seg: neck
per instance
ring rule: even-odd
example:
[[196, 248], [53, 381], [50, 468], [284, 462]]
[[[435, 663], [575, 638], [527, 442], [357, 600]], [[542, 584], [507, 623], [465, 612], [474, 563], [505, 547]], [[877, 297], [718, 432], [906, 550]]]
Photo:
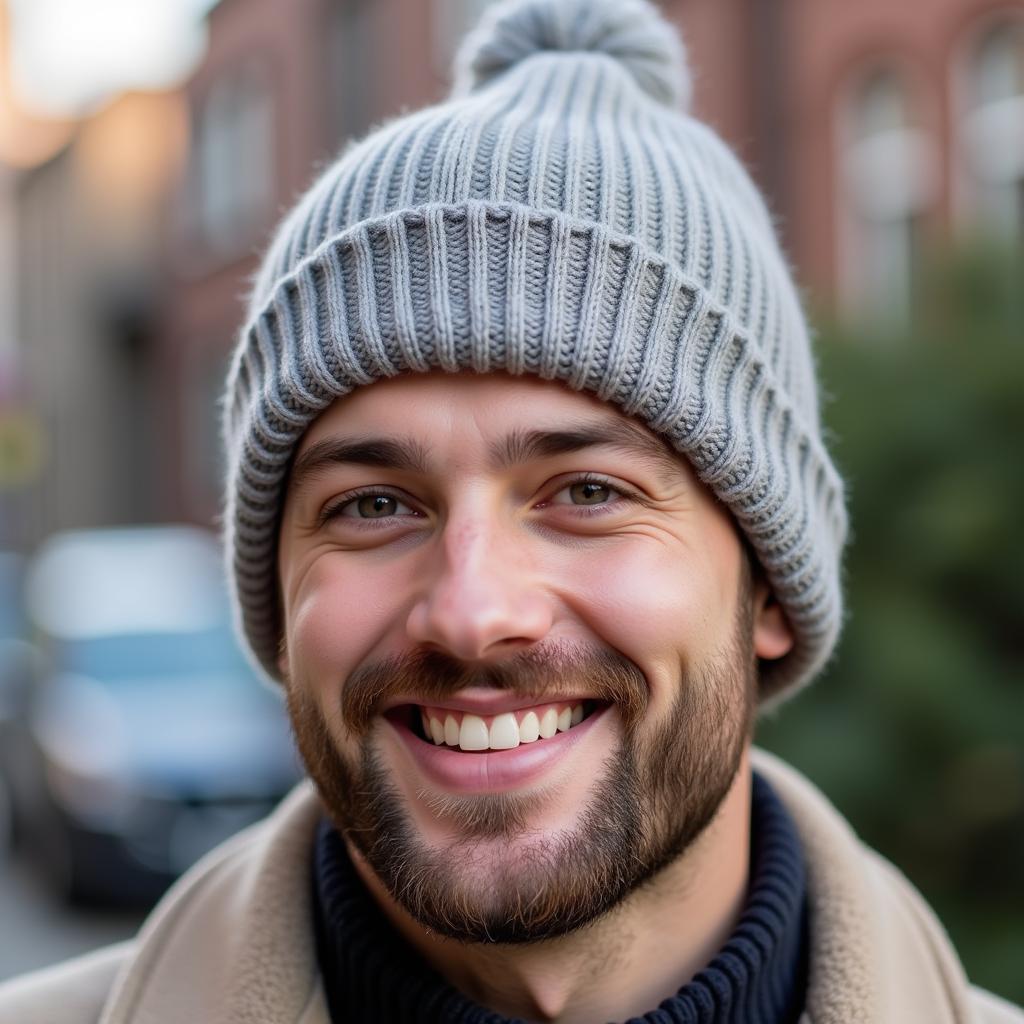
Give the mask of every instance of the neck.
[[747, 753], [714, 821], [681, 857], [598, 922], [564, 937], [536, 944], [494, 946], [458, 943], [425, 930], [387, 894], [370, 868], [350, 846], [349, 851], [360, 877], [398, 930], [443, 977], [475, 1001], [503, 1015], [561, 1024], [579, 1024], [596, 1019], [626, 1019], [642, 1013], [677, 991], [712, 959], [731, 934], [743, 908], [749, 875], [751, 774]]

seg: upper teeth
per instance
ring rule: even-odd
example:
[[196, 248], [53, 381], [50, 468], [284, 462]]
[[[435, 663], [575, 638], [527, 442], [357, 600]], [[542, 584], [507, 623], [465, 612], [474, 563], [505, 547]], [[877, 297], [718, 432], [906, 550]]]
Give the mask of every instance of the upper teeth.
[[448, 712], [436, 709], [421, 709], [424, 734], [437, 745], [457, 746], [464, 751], [501, 750], [516, 748], [520, 743], [529, 743], [541, 738], [545, 739], [568, 730], [583, 720], [584, 712], [582, 702], [574, 705], [550, 705], [495, 715], [489, 722], [482, 717], [466, 712]]

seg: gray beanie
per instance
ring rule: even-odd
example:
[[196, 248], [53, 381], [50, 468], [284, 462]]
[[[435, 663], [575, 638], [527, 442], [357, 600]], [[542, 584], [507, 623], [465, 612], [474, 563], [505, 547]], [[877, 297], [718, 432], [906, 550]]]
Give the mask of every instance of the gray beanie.
[[839, 561], [847, 527], [842, 484], [822, 443], [813, 360], [801, 305], [763, 200], [737, 160], [712, 131], [686, 114], [691, 90], [682, 46], [676, 33], [647, 0], [513, 0], [491, 8], [456, 57], [455, 88], [447, 101], [385, 123], [328, 167], [281, 224], [257, 275], [223, 400], [228, 467], [225, 524], [228, 558], [241, 630], [258, 663], [274, 679], [282, 627], [276, 568], [277, 539], [289, 462], [305, 430], [336, 398], [381, 378], [433, 369], [537, 375], [597, 395], [667, 438], [732, 513], [758, 557], [797, 637], [791, 654], [764, 667], [761, 697], [770, 702], [811, 678], [835, 646], [841, 619]]

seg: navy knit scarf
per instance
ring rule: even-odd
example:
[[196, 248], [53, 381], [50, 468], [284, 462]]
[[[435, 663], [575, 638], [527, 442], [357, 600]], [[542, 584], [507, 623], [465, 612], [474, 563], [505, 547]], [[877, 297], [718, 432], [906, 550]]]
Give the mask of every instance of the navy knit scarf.
[[[807, 929], [805, 866], [794, 823], [766, 781], [755, 773], [753, 783], [750, 887], [746, 906], [732, 935], [711, 963], [675, 994], [631, 1024], [794, 1024], [803, 1009], [807, 974]], [[435, 972], [389, 924], [357, 876], [338, 833], [326, 819], [320, 825], [314, 850], [314, 879], [318, 954], [332, 1020], [338, 1024], [511, 1024], [515, 1023], [470, 1001]]]

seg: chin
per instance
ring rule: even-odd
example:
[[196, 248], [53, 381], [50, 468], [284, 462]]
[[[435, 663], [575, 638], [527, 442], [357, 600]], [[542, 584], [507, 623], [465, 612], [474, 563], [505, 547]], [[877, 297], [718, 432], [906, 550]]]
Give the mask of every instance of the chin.
[[[713, 821], [735, 778], [749, 734], [756, 692], [753, 660], [742, 652], [680, 679], [672, 707], [653, 721], [644, 716], [640, 674], [627, 686], [593, 689], [597, 672], [577, 672], [589, 688], [547, 701], [582, 708], [561, 732], [519, 741], [504, 749], [493, 741], [512, 717], [521, 725], [536, 703], [536, 692], [554, 693], [556, 686], [448, 692], [438, 685], [427, 699], [413, 703], [400, 689], [385, 707], [367, 702], [363, 712], [347, 718], [356, 743], [343, 750], [316, 704], [292, 689], [288, 699], [300, 751], [337, 826], [379, 883], [373, 888], [432, 931], [461, 941], [523, 943], [567, 934], [600, 918], [681, 856]], [[442, 714], [462, 717], [451, 741], [428, 721]], [[480, 735], [467, 746], [462, 728], [467, 716]], [[567, 686], [565, 674], [552, 673], [544, 663], [545, 676]], [[415, 678], [424, 690], [429, 676], [421, 665]]]

